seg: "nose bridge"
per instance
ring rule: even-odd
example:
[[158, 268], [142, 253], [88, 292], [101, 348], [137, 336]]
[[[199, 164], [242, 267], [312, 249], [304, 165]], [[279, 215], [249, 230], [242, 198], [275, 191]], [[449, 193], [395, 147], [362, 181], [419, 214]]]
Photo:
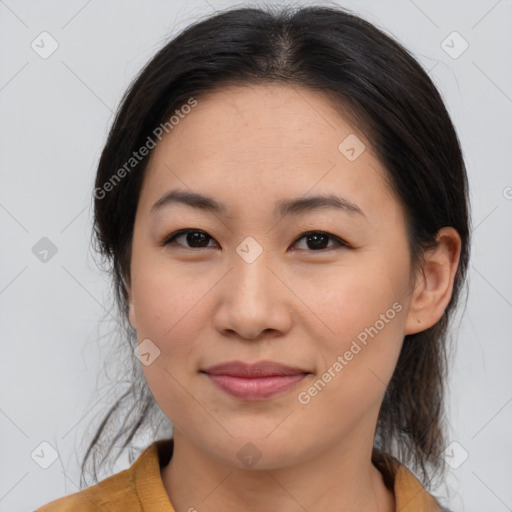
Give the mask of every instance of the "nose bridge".
[[276, 279], [274, 275], [268, 267], [271, 265], [272, 257], [269, 249], [262, 246], [255, 238], [248, 236], [237, 246], [233, 258], [233, 266], [234, 266], [232, 278], [233, 294], [238, 296], [239, 299], [254, 301], [269, 299], [270, 288], [274, 288], [272, 282]]
[[265, 248], [254, 239], [247, 237], [234, 251], [229, 262], [230, 271], [218, 298], [218, 307], [215, 313], [214, 326], [220, 332], [235, 332], [242, 337], [248, 339], [258, 338], [265, 331], [285, 332], [291, 327], [290, 308], [285, 305], [287, 292], [276, 275], [279, 266], [268, 248]]

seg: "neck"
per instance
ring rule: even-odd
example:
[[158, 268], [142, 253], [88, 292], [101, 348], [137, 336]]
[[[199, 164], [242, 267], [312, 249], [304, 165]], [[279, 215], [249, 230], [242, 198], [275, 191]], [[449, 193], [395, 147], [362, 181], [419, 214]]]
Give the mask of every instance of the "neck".
[[233, 512], [241, 509], [250, 512], [278, 509], [282, 512], [312, 512], [330, 510], [341, 512], [395, 512], [394, 493], [385, 486], [382, 474], [371, 462], [371, 446], [363, 451], [358, 443], [345, 443], [318, 454], [299, 465], [269, 470], [261, 469], [239, 469], [228, 464], [195, 446], [175, 428], [173, 454], [169, 464], [161, 470], [163, 482], [176, 512], [185, 512], [197, 510], [204, 512], [218, 511]]

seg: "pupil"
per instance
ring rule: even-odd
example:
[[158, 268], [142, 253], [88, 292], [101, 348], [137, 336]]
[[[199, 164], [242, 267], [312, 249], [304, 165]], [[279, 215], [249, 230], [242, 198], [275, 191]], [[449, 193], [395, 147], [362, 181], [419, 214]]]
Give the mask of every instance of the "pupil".
[[[325, 235], [319, 234], [315, 234], [317, 235], [309, 235], [308, 238], [308, 242], [313, 241], [313, 248], [316, 249], [321, 249], [325, 248], [327, 244], [325, 243], [321, 243], [323, 238], [323, 242], [327, 241], [327, 237]], [[320, 243], [318, 243], [319, 241], [320, 239]]]
[[187, 234], [187, 242], [190, 246], [194, 247], [201, 246], [201, 243], [204, 242], [206, 237], [204, 233], [196, 232], [192, 232]]

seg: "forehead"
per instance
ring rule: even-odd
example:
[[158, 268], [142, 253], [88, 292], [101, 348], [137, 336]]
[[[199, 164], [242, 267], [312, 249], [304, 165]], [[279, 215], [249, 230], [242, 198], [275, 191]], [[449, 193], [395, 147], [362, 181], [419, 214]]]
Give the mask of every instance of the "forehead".
[[310, 193], [338, 192], [370, 204], [379, 195], [389, 195], [384, 169], [374, 154], [370, 142], [334, 106], [325, 95], [302, 87], [279, 84], [233, 86], [216, 90], [197, 98], [197, 105], [177, 123], [152, 152], [145, 179], [144, 195], [151, 195], [153, 199], [173, 187], [186, 188], [222, 198], [229, 198], [247, 207], [248, 202], [276, 201], [285, 197], [303, 196]]
[[231, 86], [209, 92], [197, 99], [197, 104], [189, 114], [184, 116], [169, 134], [168, 140], [173, 138], [176, 146], [186, 139], [187, 147], [193, 147], [193, 139], [214, 154], [223, 154], [230, 153], [233, 158], [248, 159], [252, 157], [291, 158], [293, 153], [301, 157], [310, 155], [317, 157], [317, 153], [322, 151], [337, 155], [339, 143], [349, 135], [356, 135], [371, 153], [372, 148], [364, 136], [336, 109], [329, 97], [301, 86], [284, 84], [260, 84], [256, 85]]

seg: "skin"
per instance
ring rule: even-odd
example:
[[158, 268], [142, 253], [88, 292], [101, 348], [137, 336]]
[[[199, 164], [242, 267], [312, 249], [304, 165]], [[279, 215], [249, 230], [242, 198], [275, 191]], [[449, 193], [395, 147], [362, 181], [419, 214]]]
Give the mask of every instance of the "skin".
[[[192, 507], [202, 511], [294, 511], [347, 510], [392, 512], [395, 508], [394, 494], [384, 486], [381, 474], [370, 462], [379, 408], [398, 359], [404, 336], [427, 329], [439, 320], [450, 299], [460, 251], [460, 238], [454, 229], [446, 226], [438, 234], [438, 246], [427, 254], [424, 268], [412, 273], [403, 210], [384, 179], [386, 171], [374, 155], [369, 141], [340, 115], [322, 94], [298, 86], [271, 85], [227, 87], [199, 98], [197, 105], [153, 150], [136, 211], [128, 292], [131, 300], [129, 318], [140, 342], [148, 338], [160, 349], [160, 356], [142, 369], [155, 400], [174, 425], [175, 451], [169, 464], [161, 470], [163, 483], [177, 512], [186, 512]], [[235, 359], [251, 362], [268, 359], [307, 369], [311, 374], [296, 387], [270, 399], [252, 403], [231, 397], [216, 388], [199, 369]], [[403, 307], [308, 404], [299, 403], [298, 394], [306, 390], [348, 350], [358, 334], [374, 324], [397, 302]], [[365, 215], [327, 208], [276, 218], [273, 211], [276, 201], [333, 192], [357, 204]], [[227, 206], [225, 213], [212, 213], [181, 204], [167, 205], [151, 215], [151, 206], [172, 188], [209, 195]], [[349, 134], [355, 134], [367, 147], [357, 159], [351, 162], [337, 148]], [[190, 247], [184, 235], [165, 247], [162, 243], [174, 232], [186, 228], [207, 233], [203, 246]], [[250, 264], [235, 251], [248, 235], [255, 239], [263, 252]], [[319, 250], [302, 235], [309, 230], [326, 232], [345, 241], [349, 246], [339, 246], [334, 238], [323, 239], [326, 245]], [[236, 454], [249, 441], [262, 456], [254, 466], [248, 468]]]

